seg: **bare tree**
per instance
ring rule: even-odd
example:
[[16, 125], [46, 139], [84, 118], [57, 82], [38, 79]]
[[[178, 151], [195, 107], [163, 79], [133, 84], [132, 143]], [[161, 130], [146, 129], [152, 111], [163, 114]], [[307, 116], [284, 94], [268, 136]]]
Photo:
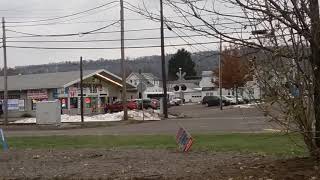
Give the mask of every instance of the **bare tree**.
[[[255, 55], [251, 55], [251, 59], [254, 66], [255, 76], [263, 89], [265, 103], [264, 108], [269, 109], [269, 114], [273, 120], [291, 130], [297, 130], [302, 134], [311, 155], [320, 159], [320, 46], [320, 29], [319, 6], [318, 0], [201, 0], [166, 0], [166, 7], [172, 9], [178, 16], [179, 20], [168, 17], [166, 19], [166, 24], [173, 30], [188, 30], [209, 37], [222, 40], [231, 44], [235, 44], [239, 46], [243, 46], [245, 51], [250, 52], [255, 51]], [[138, 7], [127, 3], [127, 8], [141, 14], [154, 20], [159, 20], [157, 12], [150, 12], [146, 6]]]

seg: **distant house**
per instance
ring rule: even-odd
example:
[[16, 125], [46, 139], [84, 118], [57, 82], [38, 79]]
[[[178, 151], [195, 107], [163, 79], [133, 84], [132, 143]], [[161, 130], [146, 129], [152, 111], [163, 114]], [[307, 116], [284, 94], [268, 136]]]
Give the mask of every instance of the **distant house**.
[[160, 83], [160, 79], [158, 77], [151, 73], [141, 73], [133, 72], [127, 77], [126, 81], [134, 86], [138, 89], [139, 89], [139, 85], [140, 86], [144, 87], [142, 88], [143, 92], [140, 92], [140, 96], [143, 98], [158, 98], [163, 96], [163, 91], [162, 86], [161, 88], [162, 83]]
[[[60, 101], [63, 113], [74, 114], [78, 114], [80, 109], [80, 75], [79, 71], [48, 73], [11, 76], [8, 77], [8, 108], [10, 117], [18, 117], [26, 113], [31, 115], [35, 115], [36, 106], [37, 102], [50, 100], [51, 101], [56, 100]], [[85, 111], [87, 114], [103, 112], [103, 108], [105, 104], [111, 103], [121, 98], [122, 82], [121, 78], [105, 70], [83, 71], [83, 86]], [[136, 98], [137, 90], [134, 86], [127, 84], [127, 98]], [[0, 76], [0, 86], [1, 100], [3, 100], [4, 84], [4, 78]]]
[[202, 97], [207, 96], [208, 96], [218, 95], [218, 87], [214, 83], [214, 76], [212, 71], [203, 71], [201, 76], [202, 76], [201, 80], [199, 84], [201, 91]]
[[[187, 80], [183, 79], [180, 81], [169, 81], [168, 84], [168, 91], [173, 93], [175, 98], [176, 97], [181, 98], [185, 100], [185, 102], [200, 102], [202, 99], [202, 93], [201, 89], [199, 85], [200, 80]], [[181, 86], [185, 86], [186, 90], [182, 90]]]
[[[215, 80], [216, 82], [218, 78], [214, 76], [213, 72], [211, 71], [203, 71], [202, 74], [202, 78], [199, 84], [202, 90], [202, 97], [207, 96], [218, 96], [220, 93], [219, 86], [215, 84]], [[229, 89], [222, 88], [222, 95], [231, 95], [232, 93], [233, 92]]]
[[250, 99], [256, 100], [257, 99], [261, 99], [262, 93], [262, 91], [255, 77], [252, 81], [248, 81], [244, 87], [242, 89], [242, 94], [245, 98]]

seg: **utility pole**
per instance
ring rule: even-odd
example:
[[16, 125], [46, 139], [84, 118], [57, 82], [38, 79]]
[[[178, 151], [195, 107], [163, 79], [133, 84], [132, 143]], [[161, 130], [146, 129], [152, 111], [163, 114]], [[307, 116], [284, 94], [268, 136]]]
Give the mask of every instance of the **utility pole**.
[[219, 45], [220, 43], [219, 47], [220, 45], [219, 50], [219, 86], [220, 102], [220, 110], [223, 110], [222, 94], [222, 61], [221, 63], [222, 59], [222, 38], [220, 33], [220, 41]]
[[179, 71], [179, 91], [181, 100], [183, 100], [184, 96], [183, 98], [182, 85], [182, 69], [180, 66]]
[[6, 18], [2, 17], [2, 26], [3, 36], [2, 40], [3, 44], [3, 48], [4, 64], [4, 97], [3, 101], [4, 119], [4, 125], [8, 125], [8, 84], [7, 79], [8, 81], [7, 72], [7, 60], [6, 45], [6, 41], [5, 24], [5, 19]]
[[139, 98], [141, 98], [141, 105], [143, 118], [143, 122], [145, 120], [144, 111], [143, 95], [143, 89], [142, 91], [143, 87], [143, 86], [142, 82], [143, 84], [141, 77], [141, 69], [139, 69], [139, 89], [138, 87], [139, 91]]
[[128, 120], [127, 104], [126, 79], [126, 74], [125, 69], [126, 71], [125, 64], [125, 57], [124, 40], [124, 9], [123, 0], [120, 0], [120, 12], [121, 30], [121, 63], [122, 81], [122, 101], [124, 114], [123, 115], [123, 120]]
[[81, 121], [81, 126], [84, 126], [84, 107], [83, 92], [83, 60], [81, 56], [80, 59], [80, 105]]
[[163, 0], [160, 0], [160, 10], [161, 28], [161, 57], [162, 73], [163, 91], [164, 96], [163, 99], [163, 110], [164, 118], [168, 118], [168, 114], [167, 99], [167, 93], [166, 70], [165, 56], [164, 45], [164, 27], [163, 10]]

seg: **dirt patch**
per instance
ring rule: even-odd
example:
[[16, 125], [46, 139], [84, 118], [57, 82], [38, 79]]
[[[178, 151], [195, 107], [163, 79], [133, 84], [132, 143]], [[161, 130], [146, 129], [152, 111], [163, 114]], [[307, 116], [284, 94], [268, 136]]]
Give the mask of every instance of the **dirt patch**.
[[80, 179], [78, 178], [87, 179], [225, 179], [229, 180], [234, 179], [295, 179], [316, 179], [320, 177], [318, 168], [320, 166], [308, 158], [282, 160], [278, 160], [273, 157], [227, 153], [192, 152], [187, 154], [179, 153], [173, 150], [126, 150], [84, 149], [75, 149], [73, 150], [15, 150], [0, 153], [0, 177], [6, 179]]

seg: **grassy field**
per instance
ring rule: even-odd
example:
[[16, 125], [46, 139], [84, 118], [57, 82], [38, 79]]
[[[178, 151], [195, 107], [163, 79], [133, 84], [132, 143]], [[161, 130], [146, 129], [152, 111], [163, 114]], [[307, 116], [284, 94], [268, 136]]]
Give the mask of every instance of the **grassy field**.
[[[273, 134], [218, 134], [194, 135], [195, 142], [191, 150], [198, 151], [233, 152], [249, 152], [269, 155], [286, 156], [302, 156], [306, 155], [306, 151], [303, 147], [303, 143], [301, 137], [297, 135], [290, 135], [292, 136], [277, 134]], [[57, 136], [35, 137], [12, 137], [8, 138], [8, 143], [11, 149], [25, 149], [29, 148], [33, 149], [46, 148], [44, 149], [55, 148], [63, 149], [70, 148], [136, 148], [159, 149], [173, 149], [177, 147], [174, 137], [166, 135], [152, 135], [130, 136], [113, 136], [108, 135], [104, 136]]]

